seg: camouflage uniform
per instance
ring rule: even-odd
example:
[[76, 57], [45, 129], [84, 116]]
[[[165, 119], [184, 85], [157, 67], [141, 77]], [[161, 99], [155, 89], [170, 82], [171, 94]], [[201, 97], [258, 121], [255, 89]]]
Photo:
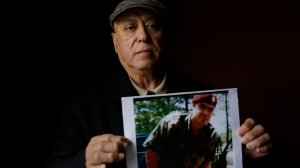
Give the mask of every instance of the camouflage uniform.
[[145, 141], [143, 145], [147, 148], [154, 150], [158, 155], [158, 164], [160, 168], [202, 168], [206, 161], [213, 161], [215, 157], [216, 148], [220, 145], [220, 139], [214, 130], [211, 124], [209, 124], [203, 127], [198, 135], [194, 135], [190, 127], [192, 113], [172, 113], [162, 119], [149, 136]]

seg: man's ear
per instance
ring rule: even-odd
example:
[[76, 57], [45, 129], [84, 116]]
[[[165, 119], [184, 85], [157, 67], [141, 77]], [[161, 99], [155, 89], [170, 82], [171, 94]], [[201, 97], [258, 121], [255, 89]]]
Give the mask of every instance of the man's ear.
[[111, 34], [113, 41], [115, 51], [117, 54], [117, 46], [118, 40], [117, 36], [113, 31]]

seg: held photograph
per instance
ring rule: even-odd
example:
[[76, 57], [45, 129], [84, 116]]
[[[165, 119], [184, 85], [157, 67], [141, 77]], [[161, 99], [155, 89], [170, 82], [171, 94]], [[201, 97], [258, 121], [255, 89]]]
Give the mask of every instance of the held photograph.
[[153, 168], [157, 167], [162, 168], [174, 167], [187, 168], [242, 168], [242, 156], [241, 145], [238, 137], [234, 131], [240, 126], [239, 116], [237, 90], [235, 87], [229, 89], [187, 92], [145, 96], [123, 97], [122, 102], [124, 131], [124, 135], [132, 141], [132, 143], [126, 152], [126, 157], [127, 167], [136, 168]]

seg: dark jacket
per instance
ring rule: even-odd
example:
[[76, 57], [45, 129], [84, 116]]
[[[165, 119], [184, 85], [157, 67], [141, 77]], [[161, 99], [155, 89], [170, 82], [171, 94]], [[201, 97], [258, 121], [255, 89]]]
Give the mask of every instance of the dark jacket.
[[[45, 166], [47, 168], [85, 168], [85, 149], [90, 140], [94, 136], [108, 133], [118, 135], [123, 135], [123, 126], [121, 102], [121, 97], [128, 96], [137, 96], [138, 94], [132, 85], [126, 72], [120, 65], [119, 67], [109, 70], [102, 76], [80, 89], [72, 96], [65, 109], [57, 129], [56, 139], [53, 148], [53, 153]], [[169, 69], [167, 79], [167, 93], [194, 91], [213, 89], [207, 85], [181, 73], [171, 68], [166, 68]], [[123, 161], [108, 166], [108, 168], [125, 168], [127, 164]]]
[[[132, 85], [126, 72], [120, 65], [119, 67], [110, 70], [104, 75], [80, 89], [72, 96], [65, 109], [60, 122], [54, 144], [53, 154], [46, 164], [46, 168], [81, 168], [85, 167], [85, 149], [90, 140], [94, 136], [109, 133], [117, 135], [123, 135], [123, 126], [121, 106], [121, 97], [126, 96], [137, 96], [138, 94]], [[167, 81], [167, 93], [203, 90], [212, 89], [207, 85], [195, 80], [172, 69], [168, 72]], [[112, 168], [116, 167], [120, 168], [125, 167], [125, 161], [108, 166]]]

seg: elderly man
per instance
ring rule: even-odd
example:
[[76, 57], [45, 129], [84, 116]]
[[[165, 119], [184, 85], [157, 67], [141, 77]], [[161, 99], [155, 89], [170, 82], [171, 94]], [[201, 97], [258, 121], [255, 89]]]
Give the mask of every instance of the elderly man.
[[[65, 113], [63, 114], [54, 145], [53, 154], [49, 160], [46, 167], [65, 167], [80, 168], [85, 167], [89, 168], [112, 167], [121, 168], [126, 167], [124, 151], [130, 143], [123, 135], [121, 97], [126, 96], [146, 95], [150, 91], [157, 94], [212, 89], [205, 84], [166, 67], [163, 63], [162, 58], [164, 54], [164, 42], [166, 37], [165, 14], [165, 7], [159, 2], [155, 0], [124, 0], [118, 4], [109, 19], [113, 30], [112, 35], [114, 47], [121, 64], [119, 68], [108, 70], [106, 74], [100, 77], [99, 80], [74, 94], [66, 108]], [[238, 130], [242, 138], [242, 143], [246, 144], [246, 154], [252, 158], [261, 158], [269, 153], [270, 145], [270, 138], [261, 125], [255, 125], [254, 119], [247, 119]]]

